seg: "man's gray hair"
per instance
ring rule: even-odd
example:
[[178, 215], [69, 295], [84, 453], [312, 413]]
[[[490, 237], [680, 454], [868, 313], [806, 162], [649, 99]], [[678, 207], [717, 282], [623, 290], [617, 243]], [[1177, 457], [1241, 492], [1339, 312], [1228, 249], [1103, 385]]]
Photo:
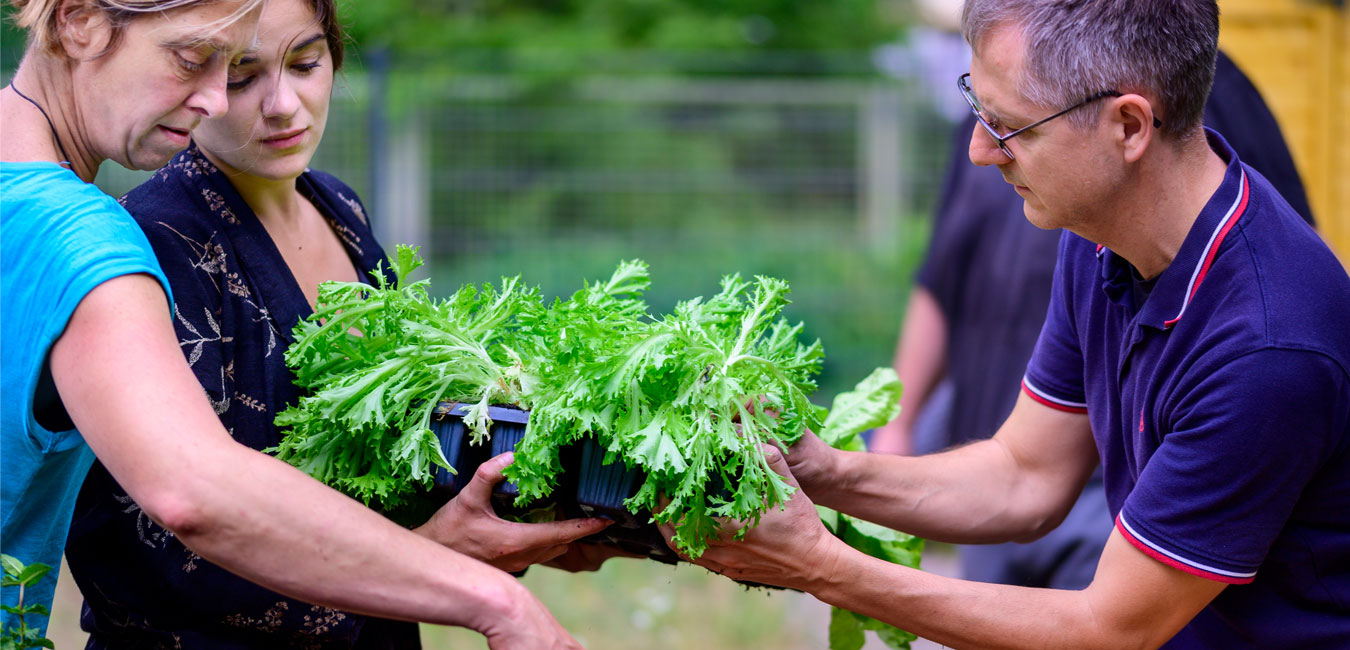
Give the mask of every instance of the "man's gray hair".
[[[1155, 101], [1154, 113], [1163, 123], [1162, 133], [1173, 136], [1186, 134], [1202, 123], [1204, 106], [1212, 84], [1217, 53], [1218, 11], [1217, 0], [966, 0], [963, 16], [963, 35], [978, 56], [984, 38], [992, 31], [1006, 27], [1020, 30], [1025, 50], [1024, 71], [1016, 89], [1030, 101], [1057, 110], [1104, 90], [1145, 94]], [[1065, 117], [1083, 129], [1096, 119], [1092, 112], [1079, 110]]]

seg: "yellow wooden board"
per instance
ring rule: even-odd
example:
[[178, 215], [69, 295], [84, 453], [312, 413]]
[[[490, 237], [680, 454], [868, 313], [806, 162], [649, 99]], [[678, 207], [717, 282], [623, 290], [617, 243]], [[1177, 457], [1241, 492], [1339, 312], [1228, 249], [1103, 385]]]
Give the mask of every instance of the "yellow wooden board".
[[1220, 0], [1220, 45], [1258, 87], [1278, 120], [1306, 187], [1320, 230], [1344, 261], [1350, 261], [1350, 11], [1326, 0]]

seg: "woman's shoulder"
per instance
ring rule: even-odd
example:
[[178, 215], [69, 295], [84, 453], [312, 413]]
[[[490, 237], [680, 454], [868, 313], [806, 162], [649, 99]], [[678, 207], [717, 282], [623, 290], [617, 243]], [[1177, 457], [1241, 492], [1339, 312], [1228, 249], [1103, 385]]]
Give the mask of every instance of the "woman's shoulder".
[[3, 210], [6, 240], [24, 243], [27, 248], [45, 247], [82, 250], [94, 246], [112, 246], [136, 242], [137, 228], [129, 215], [114, 199], [92, 184], [86, 183], [67, 169], [51, 164], [3, 163], [3, 177], [4, 186]]
[[[0, 240], [0, 258], [6, 280], [28, 289], [7, 298], [40, 296], [42, 300], [59, 301], [69, 309], [95, 286], [113, 277], [129, 273], [148, 273], [162, 278], [156, 257], [141, 230], [117, 202], [94, 185], [86, 183], [68, 170], [49, 163], [26, 169], [0, 164], [0, 182], [5, 183], [0, 212], [4, 235]], [[46, 315], [58, 319], [55, 312]]]
[[64, 213], [59, 210], [72, 209], [77, 213], [92, 212], [122, 212], [114, 200], [95, 185], [85, 182], [67, 168], [54, 163], [40, 162], [2, 162], [0, 166], [0, 177], [5, 189], [3, 201], [8, 209], [50, 211], [49, 217], [61, 217]]
[[356, 191], [343, 181], [332, 174], [319, 170], [307, 169], [301, 177], [309, 183], [316, 193], [321, 195], [333, 204], [333, 208], [338, 211], [346, 212], [360, 224], [369, 228], [369, 222], [364, 205]]
[[194, 147], [190, 146], [157, 171], [147, 180], [122, 196], [119, 201], [143, 228], [152, 223], [165, 223], [182, 228], [200, 227], [202, 215], [229, 209], [219, 190], [214, 187], [218, 169]]
[[302, 175], [308, 179], [313, 183], [327, 191], [334, 192], [341, 192], [352, 197], [356, 197], [356, 192], [346, 183], [334, 175], [325, 171], [311, 168], [307, 168]]
[[176, 156], [149, 179], [119, 199], [149, 241], [166, 273], [175, 281], [181, 274], [203, 268], [216, 269], [231, 249], [230, 224], [240, 225], [241, 202], [233, 198], [233, 189], [215, 166], [193, 145]]

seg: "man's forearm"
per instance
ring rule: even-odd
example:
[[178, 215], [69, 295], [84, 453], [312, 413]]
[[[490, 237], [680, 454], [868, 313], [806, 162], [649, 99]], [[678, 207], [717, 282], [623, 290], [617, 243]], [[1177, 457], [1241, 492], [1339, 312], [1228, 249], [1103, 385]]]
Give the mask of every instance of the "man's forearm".
[[1083, 590], [1043, 589], [965, 581], [914, 570], [864, 555], [835, 540], [819, 570], [804, 572], [801, 586], [820, 600], [888, 623], [953, 648], [1052, 650], [1056, 649], [1089, 650], [1097, 648], [1156, 648], [1173, 636], [1224, 588], [1223, 584], [1184, 574], [1144, 555], [1115, 534], [1109, 542], [1092, 585]]
[[[969, 582], [938, 576], [872, 558], [852, 548], [824, 528], [808, 491], [796, 492], [783, 508], [769, 511], [740, 539], [713, 539], [704, 554], [694, 562], [730, 578], [798, 588], [828, 603], [871, 617], [957, 648], [1069, 648], [1155, 648], [1170, 638], [1220, 593], [1226, 584], [1172, 568], [1131, 545], [1118, 531], [1112, 534], [1101, 557], [1092, 584], [1082, 591], [1035, 589]], [[771, 467], [795, 486], [801, 483], [782, 455], [772, 449], [765, 452]], [[919, 466], [926, 458], [880, 457], [899, 466]], [[671, 541], [674, 527], [663, 523], [661, 531]]]
[[1054, 528], [1070, 509], [1098, 461], [1086, 416], [1048, 409], [1025, 397], [1019, 400], [1006, 424], [993, 439], [979, 441], [946, 452], [920, 457], [910, 457], [831, 450], [815, 436], [806, 436], [786, 455], [792, 471], [815, 503], [929, 539], [958, 543], [985, 543], [1032, 540]]
[[[855, 452], [837, 452], [836, 480], [806, 487], [814, 502], [848, 514], [932, 540], [954, 543], [993, 543], [1024, 539], [1034, 535], [1042, 518], [1016, 499], [1018, 477], [996, 457], [1002, 453], [993, 442], [984, 441], [946, 452], [918, 458]], [[982, 472], [970, 472], [972, 466], [984, 467]]]
[[954, 648], [1041, 650], [1061, 648], [1080, 650], [1124, 647], [1119, 637], [1113, 638], [1095, 625], [1091, 608], [1082, 592], [1038, 589], [962, 581], [899, 566], [858, 553], [850, 553], [827, 579], [820, 581], [811, 593], [823, 602], [881, 620], [923, 637]]

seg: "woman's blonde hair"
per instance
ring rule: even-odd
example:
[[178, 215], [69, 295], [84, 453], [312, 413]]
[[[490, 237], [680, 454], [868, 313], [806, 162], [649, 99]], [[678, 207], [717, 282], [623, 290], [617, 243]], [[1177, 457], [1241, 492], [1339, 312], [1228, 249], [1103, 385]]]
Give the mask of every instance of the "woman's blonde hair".
[[[14, 24], [28, 32], [28, 49], [58, 56], [64, 55], [60, 39], [59, 9], [65, 0], [8, 0], [15, 9]], [[107, 18], [112, 28], [112, 37], [105, 52], [115, 49], [126, 26], [130, 21], [145, 14], [165, 12], [200, 5], [210, 4], [221, 0], [76, 0], [87, 10], [101, 13]], [[240, 7], [215, 25], [217, 29], [227, 28], [259, 8], [265, 0], [243, 0]]]

